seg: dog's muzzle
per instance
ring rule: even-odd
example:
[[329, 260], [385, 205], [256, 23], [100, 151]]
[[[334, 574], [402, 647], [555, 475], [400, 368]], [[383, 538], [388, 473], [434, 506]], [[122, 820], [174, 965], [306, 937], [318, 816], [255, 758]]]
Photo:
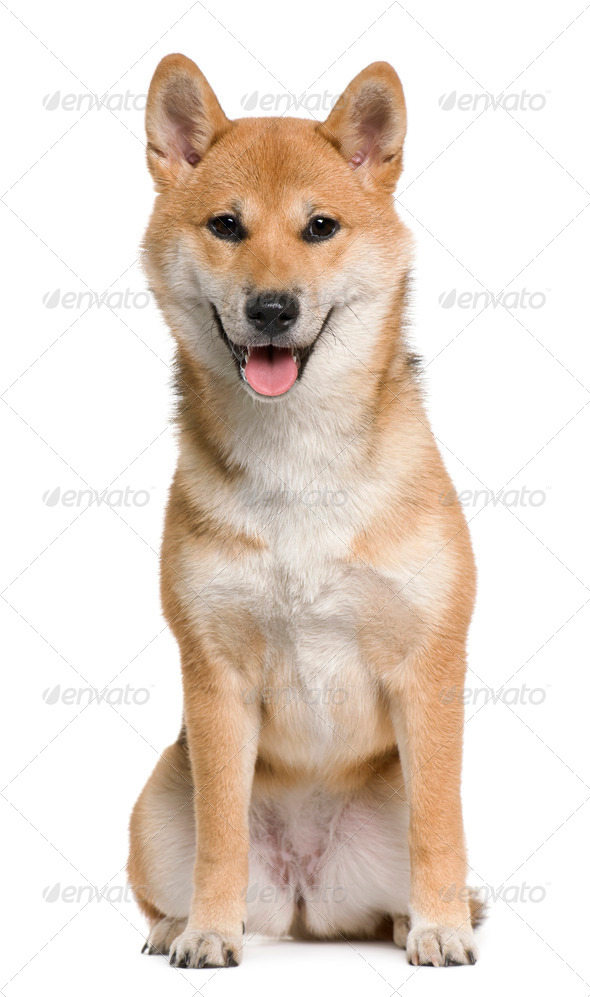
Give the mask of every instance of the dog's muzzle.
[[241, 346], [233, 342], [227, 334], [216, 308], [212, 303], [214, 317], [219, 334], [231, 351], [243, 378], [254, 392], [265, 397], [277, 397], [288, 392], [302, 373], [308, 360], [332, 313], [332, 308], [328, 313], [315, 340], [308, 346], [301, 348], [276, 344], [278, 339], [289, 331], [299, 315], [299, 304], [294, 296], [269, 294], [252, 296], [246, 304], [246, 315], [253, 332], [251, 344]]

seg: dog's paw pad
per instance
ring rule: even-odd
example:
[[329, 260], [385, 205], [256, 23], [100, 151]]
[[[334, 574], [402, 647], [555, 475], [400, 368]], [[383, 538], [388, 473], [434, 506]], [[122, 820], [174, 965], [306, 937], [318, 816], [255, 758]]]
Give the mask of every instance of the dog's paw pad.
[[242, 937], [224, 935], [216, 931], [202, 930], [184, 930], [174, 941], [170, 949], [170, 964], [178, 968], [213, 968], [237, 966], [241, 960]]
[[475, 964], [477, 957], [477, 950], [474, 942], [473, 933], [470, 927], [465, 927], [455, 930], [452, 926], [444, 924], [423, 924], [411, 929], [407, 937], [406, 950], [408, 961], [415, 966], [421, 965], [442, 966], [464, 965]]

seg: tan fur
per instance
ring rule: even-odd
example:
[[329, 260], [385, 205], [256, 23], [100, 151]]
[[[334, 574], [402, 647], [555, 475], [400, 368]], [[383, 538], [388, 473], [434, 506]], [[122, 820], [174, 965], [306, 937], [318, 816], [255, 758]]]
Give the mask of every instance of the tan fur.
[[[396, 215], [391, 194], [400, 173], [406, 114], [401, 83], [383, 62], [367, 68], [350, 85], [325, 124], [285, 118], [228, 121], [198, 68], [182, 56], [169, 56], [157, 69], [147, 102], [148, 164], [160, 192], [145, 239], [145, 263], [153, 290], [178, 344], [179, 462], [170, 495], [162, 554], [163, 610], [180, 647], [184, 690], [184, 733], [165, 752], [137, 802], [131, 821], [130, 880], [152, 927], [148, 950], [169, 952], [176, 965], [232, 965], [240, 960], [243, 928], [308, 937], [389, 937], [406, 947], [410, 961], [438, 965], [475, 960], [471, 923], [478, 905], [465, 890], [465, 854], [460, 795], [463, 710], [460, 694], [449, 703], [441, 691], [463, 686], [466, 641], [476, 587], [469, 536], [460, 506], [443, 500], [452, 490], [426, 418], [414, 365], [402, 335], [412, 249], [409, 236]], [[286, 396], [262, 400], [242, 381], [214, 318], [233, 342], [244, 343], [246, 295], [270, 289], [295, 291], [301, 303], [297, 348], [315, 345], [305, 370]], [[239, 214], [248, 236], [240, 246], [216, 238], [206, 227], [211, 216]], [[341, 227], [334, 239], [312, 246], [300, 236], [311, 214], [337, 217]], [[328, 886], [329, 869], [338, 870], [346, 900], [310, 898], [310, 884]], [[268, 909], [247, 895], [264, 882], [280, 892]], [[313, 485], [345, 500], [314, 505], [304, 496]]]

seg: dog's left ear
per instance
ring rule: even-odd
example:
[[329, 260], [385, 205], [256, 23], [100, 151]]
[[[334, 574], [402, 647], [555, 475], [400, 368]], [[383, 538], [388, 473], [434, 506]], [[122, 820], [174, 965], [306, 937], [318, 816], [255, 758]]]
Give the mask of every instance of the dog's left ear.
[[402, 149], [406, 131], [406, 107], [402, 85], [396, 72], [387, 62], [375, 62], [356, 76], [341, 95], [323, 126], [332, 142], [336, 142], [339, 151], [364, 183], [385, 187], [389, 191], [393, 191], [402, 169]]

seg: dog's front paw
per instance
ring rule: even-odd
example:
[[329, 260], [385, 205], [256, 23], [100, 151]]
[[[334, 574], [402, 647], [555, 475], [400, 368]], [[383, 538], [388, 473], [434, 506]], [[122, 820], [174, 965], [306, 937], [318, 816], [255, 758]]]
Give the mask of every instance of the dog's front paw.
[[407, 939], [406, 950], [408, 961], [415, 966], [421, 965], [444, 966], [475, 964], [477, 957], [477, 951], [473, 936], [473, 931], [469, 925], [465, 925], [458, 929], [443, 923], [427, 923], [423, 922], [410, 930]]
[[237, 966], [241, 960], [242, 937], [225, 935], [213, 930], [187, 929], [175, 939], [170, 948], [170, 965], [180, 968], [212, 968]]

